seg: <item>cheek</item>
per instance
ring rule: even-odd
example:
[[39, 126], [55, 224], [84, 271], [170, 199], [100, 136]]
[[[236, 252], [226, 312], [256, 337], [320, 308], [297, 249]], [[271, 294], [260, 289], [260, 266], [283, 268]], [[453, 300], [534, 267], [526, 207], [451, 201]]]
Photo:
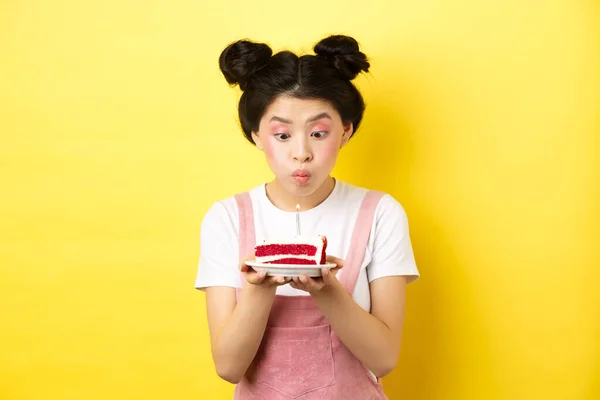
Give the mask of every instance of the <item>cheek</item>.
[[271, 140], [270, 142], [269, 138], [261, 138], [262, 149], [266, 156], [269, 157], [271, 156], [273, 152]]
[[320, 150], [321, 154], [321, 158], [322, 158], [329, 161], [334, 161], [337, 157], [340, 147], [340, 145], [337, 140], [327, 140], [323, 145]]
[[277, 143], [275, 139], [271, 137], [267, 137], [263, 142], [262, 140], [263, 150], [268, 161], [278, 163], [281, 161], [282, 156], [282, 152], [277, 150]]

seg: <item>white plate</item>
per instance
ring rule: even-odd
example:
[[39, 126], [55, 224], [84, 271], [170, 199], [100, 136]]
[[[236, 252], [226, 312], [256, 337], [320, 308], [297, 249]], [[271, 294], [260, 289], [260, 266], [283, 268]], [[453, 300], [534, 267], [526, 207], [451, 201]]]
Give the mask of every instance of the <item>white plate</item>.
[[266, 270], [267, 275], [274, 276], [296, 277], [297, 276], [306, 275], [310, 277], [321, 277], [321, 269], [326, 268], [330, 269], [336, 267], [337, 264], [333, 263], [329, 263], [316, 265], [306, 264], [276, 264], [260, 263], [253, 261], [246, 261], [245, 264], [253, 268], [254, 270], [259, 271]]

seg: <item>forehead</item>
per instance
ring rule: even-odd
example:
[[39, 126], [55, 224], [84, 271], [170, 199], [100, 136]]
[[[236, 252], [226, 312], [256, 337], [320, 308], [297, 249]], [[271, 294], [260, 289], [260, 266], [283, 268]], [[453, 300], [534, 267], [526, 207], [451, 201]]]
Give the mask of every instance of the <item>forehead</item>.
[[292, 123], [303, 124], [310, 119], [322, 113], [326, 113], [331, 117], [333, 121], [340, 121], [340, 116], [328, 101], [317, 99], [302, 99], [285, 96], [280, 96], [268, 106], [262, 119], [267, 122], [274, 116], [292, 121]]

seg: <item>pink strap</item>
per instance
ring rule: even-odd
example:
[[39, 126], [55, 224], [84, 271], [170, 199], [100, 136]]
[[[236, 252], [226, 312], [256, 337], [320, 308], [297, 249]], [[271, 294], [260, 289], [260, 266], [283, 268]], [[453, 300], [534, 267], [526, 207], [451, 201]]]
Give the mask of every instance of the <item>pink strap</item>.
[[375, 212], [380, 200], [384, 193], [372, 190], [367, 192], [363, 200], [355, 224], [349, 249], [342, 269], [339, 276], [342, 284], [347, 291], [352, 294], [359, 276], [363, 260], [370, 235]]
[[[238, 206], [239, 224], [239, 237], [238, 241], [239, 245], [239, 260], [241, 261], [245, 257], [254, 251], [256, 245], [255, 238], [255, 232], [253, 210], [251, 198], [248, 192], [245, 192], [234, 196]], [[240, 271], [241, 282], [243, 283], [245, 279]]]

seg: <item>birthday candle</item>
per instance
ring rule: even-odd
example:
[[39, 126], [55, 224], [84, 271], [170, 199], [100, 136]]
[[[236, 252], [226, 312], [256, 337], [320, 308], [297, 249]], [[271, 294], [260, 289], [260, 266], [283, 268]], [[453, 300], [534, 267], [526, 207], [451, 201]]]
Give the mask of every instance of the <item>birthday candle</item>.
[[297, 235], [299, 238], [300, 234], [300, 226], [299, 215], [299, 211], [300, 207], [298, 203], [296, 206], [296, 225]]

